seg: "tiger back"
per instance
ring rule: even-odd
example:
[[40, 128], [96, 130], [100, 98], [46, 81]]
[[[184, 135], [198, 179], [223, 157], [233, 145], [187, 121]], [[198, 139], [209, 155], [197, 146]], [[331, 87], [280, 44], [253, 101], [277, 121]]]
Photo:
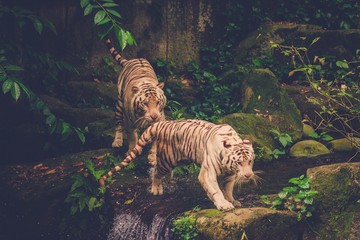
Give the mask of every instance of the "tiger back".
[[[163, 195], [162, 179], [167, 174], [181, 161], [191, 161], [200, 166], [199, 181], [206, 192], [208, 196], [219, 210], [229, 210], [241, 205], [239, 201], [235, 200], [233, 196], [233, 189], [236, 182], [256, 178], [252, 170], [255, 156], [250, 140], [242, 140], [231, 126], [225, 124], [219, 125], [200, 120], [183, 120], [181, 121], [169, 121], [157, 122], [146, 129], [135, 146], [125, 159], [120, 164], [110, 171], [100, 179], [100, 184], [104, 185], [107, 177], [112, 175], [118, 171], [139, 155], [147, 144], [151, 143], [156, 146], [156, 154], [158, 158], [156, 163], [150, 192], [154, 195]], [[221, 175], [225, 175], [225, 187], [224, 192], [222, 192], [217, 181], [217, 177]]]

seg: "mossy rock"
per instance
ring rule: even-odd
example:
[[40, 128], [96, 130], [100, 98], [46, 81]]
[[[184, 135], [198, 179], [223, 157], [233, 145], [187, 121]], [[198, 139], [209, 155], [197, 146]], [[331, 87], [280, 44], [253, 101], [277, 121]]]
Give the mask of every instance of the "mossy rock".
[[268, 120], [262, 117], [256, 116], [255, 114], [241, 113], [236, 113], [225, 116], [217, 121], [218, 124], [228, 124], [233, 127], [235, 131], [239, 134], [242, 139], [249, 139], [254, 143], [254, 147], [261, 149], [264, 155], [260, 160], [267, 161], [272, 159], [270, 155], [272, 149], [275, 149], [275, 143], [270, 131], [272, 129], [276, 129], [278, 128]]
[[289, 155], [292, 157], [314, 157], [329, 154], [330, 152], [328, 148], [324, 145], [321, 143], [314, 140], [304, 140], [299, 142], [298, 142], [291, 147], [289, 151]]
[[330, 149], [331, 149], [334, 151], [340, 152], [347, 151], [352, 151], [358, 149], [360, 149], [360, 138], [355, 138], [354, 136], [350, 142], [350, 140], [346, 138], [336, 139], [329, 142]]
[[213, 210], [209, 209], [200, 210], [199, 212], [193, 213], [196, 219], [196, 227], [202, 239], [216, 240], [219, 239], [235, 240], [242, 239], [246, 235], [248, 239], [255, 240], [260, 240], [267, 239], [271, 240], [290, 239], [300, 239], [303, 227], [296, 219], [296, 215], [288, 211], [280, 211], [259, 207], [253, 208], [239, 208], [231, 211], [213, 214], [208, 214]]
[[294, 102], [283, 89], [280, 88], [278, 80], [272, 72], [268, 69], [255, 69], [246, 76], [242, 84], [242, 111], [248, 113], [264, 114], [270, 116], [273, 124], [278, 126], [281, 133], [289, 133], [295, 142], [300, 139], [302, 135], [301, 113]]
[[313, 221], [311, 224], [313, 230], [308, 233], [311, 237], [306, 239], [359, 239], [350, 237], [355, 235], [359, 236], [359, 218], [360, 206], [357, 202], [360, 198], [360, 162], [356, 163], [344, 163], [320, 166], [320, 167], [311, 168], [307, 170], [307, 176], [312, 179], [312, 190], [318, 191], [318, 194], [314, 196], [314, 205], [315, 209]]
[[310, 133], [315, 131], [313, 127], [307, 124], [303, 123], [302, 124], [303, 128], [301, 129], [303, 129], [302, 134], [304, 137], [308, 137]]

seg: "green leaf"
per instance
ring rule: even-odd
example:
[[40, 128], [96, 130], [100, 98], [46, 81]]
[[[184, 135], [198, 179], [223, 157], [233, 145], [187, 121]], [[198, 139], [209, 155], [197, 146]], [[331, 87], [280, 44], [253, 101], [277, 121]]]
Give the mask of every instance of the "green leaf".
[[16, 101], [20, 98], [20, 95], [21, 93], [19, 85], [15, 82], [13, 82], [13, 85], [11, 89], [11, 94]]
[[122, 50], [124, 50], [127, 44], [127, 35], [125, 31], [123, 29], [119, 28], [117, 32], [117, 36], [119, 44]]
[[31, 93], [29, 89], [21, 82], [17, 82], [22, 90], [27, 96], [29, 99], [31, 97]]
[[47, 117], [45, 122], [47, 123], [45, 124], [52, 125], [55, 123], [56, 119], [55, 115], [52, 114]]
[[12, 80], [7, 80], [3, 83], [2, 88], [4, 94], [5, 94], [10, 91], [10, 90], [12, 87], [14, 83]]
[[97, 25], [100, 26], [105, 24], [111, 21], [110, 18], [106, 17], [104, 19], [100, 21]]
[[321, 37], [318, 37], [314, 39], [313, 40], [310, 45], [310, 46], [316, 43], [320, 38]]
[[310, 137], [317, 139], [320, 137], [315, 131], [311, 131], [308, 135]]
[[107, 7], [105, 8], [109, 7], [111, 7], [120, 6], [118, 4], [114, 3], [105, 3], [104, 2], [103, 7]]
[[278, 196], [282, 199], [286, 198], [287, 194], [287, 192], [283, 191], [281, 192], [280, 193], [279, 191]]
[[136, 42], [132, 34], [128, 31], [126, 31], [127, 38], [127, 42], [130, 46], [135, 45], [136, 45]]
[[96, 25], [103, 20], [106, 15], [106, 12], [103, 10], [101, 10], [97, 12], [94, 17], [94, 22]]
[[304, 200], [305, 203], [308, 204], [312, 204], [313, 202], [313, 198], [311, 197], [306, 197]]
[[35, 18], [33, 20], [33, 24], [36, 31], [40, 34], [41, 34], [43, 29], [43, 25], [41, 21], [39, 19]]
[[90, 212], [94, 209], [95, 202], [98, 200], [94, 197], [91, 197], [88, 203], [88, 208]]
[[119, 18], [121, 18], [121, 16], [118, 12], [113, 9], [107, 9], [108, 12], [113, 15]]
[[70, 131], [70, 124], [66, 122], [63, 122], [62, 125], [62, 130], [61, 134], [64, 135], [68, 134]]
[[80, 6], [83, 8], [87, 6], [89, 4], [90, 0], [81, 0], [80, 2]]
[[86, 16], [90, 14], [93, 10], [93, 8], [94, 10], [93, 5], [90, 4], [86, 6], [84, 10], [84, 16]]
[[74, 204], [71, 206], [71, 208], [70, 213], [71, 211], [71, 215], [75, 215], [78, 210], [78, 206]]
[[80, 128], [73, 128], [73, 129], [76, 133], [78, 137], [82, 143], [83, 145], [85, 142], [85, 138], [84, 134]]
[[16, 65], [5, 65], [4, 68], [6, 71], [23, 71], [25, 70], [21, 67]]

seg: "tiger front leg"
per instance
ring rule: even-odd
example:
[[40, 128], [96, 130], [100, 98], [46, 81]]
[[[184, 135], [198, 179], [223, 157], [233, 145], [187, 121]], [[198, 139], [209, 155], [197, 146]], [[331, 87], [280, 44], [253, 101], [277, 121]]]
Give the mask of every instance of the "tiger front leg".
[[122, 147], [123, 145], [123, 132], [122, 127], [123, 126], [119, 125], [115, 127], [115, 135], [114, 139], [112, 143], [112, 147]]
[[232, 203], [235, 207], [240, 207], [241, 205], [240, 201], [235, 200], [233, 196], [233, 191], [235, 183], [236, 175], [230, 175], [225, 177], [225, 186], [224, 193], [225, 199]]
[[222, 192], [219, 187], [217, 180], [217, 177], [215, 171], [210, 169], [206, 169], [202, 166], [198, 177], [199, 181], [206, 192], [211, 201], [214, 203], [218, 210], [227, 211], [235, 208], [233, 204], [227, 200], [225, 198]]
[[156, 195], [163, 195], [163, 188], [162, 181], [163, 177], [158, 175], [157, 174], [155, 168], [153, 168], [155, 172], [153, 174], [151, 177], [152, 182], [150, 190], [151, 194]]

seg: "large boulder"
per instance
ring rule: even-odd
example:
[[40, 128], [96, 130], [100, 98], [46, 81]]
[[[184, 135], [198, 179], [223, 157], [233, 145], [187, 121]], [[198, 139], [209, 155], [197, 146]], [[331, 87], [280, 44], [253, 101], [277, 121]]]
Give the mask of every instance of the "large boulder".
[[233, 127], [235, 131], [239, 134], [242, 139], [247, 139], [251, 140], [254, 144], [254, 148], [259, 148], [263, 152], [263, 156], [259, 157], [264, 161], [268, 161], [272, 159], [270, 154], [276, 145], [272, 136], [270, 130], [278, 128], [268, 120], [262, 117], [258, 116], [254, 114], [244, 113], [236, 113], [225, 116], [217, 121], [218, 124], [228, 124]]
[[301, 138], [302, 134], [301, 113], [293, 101], [284, 90], [281, 89], [278, 81], [274, 74], [268, 69], [255, 69], [246, 76], [242, 84], [242, 108], [243, 112], [252, 113], [263, 114], [271, 116], [271, 120], [274, 125], [278, 126], [280, 132], [287, 133], [292, 136], [293, 140], [295, 141]]
[[324, 145], [321, 143], [314, 140], [305, 140], [298, 142], [291, 147], [289, 151], [289, 155], [292, 157], [314, 157], [322, 155], [325, 155], [330, 153], [329, 149]]
[[329, 144], [330, 148], [334, 151], [340, 152], [358, 150], [359, 152], [360, 148], [360, 138], [357, 138], [355, 137], [350, 139], [346, 138], [336, 139], [329, 142]]
[[312, 179], [312, 189], [318, 191], [318, 193], [314, 198], [314, 202], [315, 210], [313, 220], [310, 224], [312, 229], [306, 234], [310, 235], [306, 239], [359, 239], [360, 235], [360, 225], [359, 221], [360, 217], [360, 204], [356, 202], [360, 199], [360, 162], [355, 163], [344, 163], [320, 166], [320, 167], [311, 168], [307, 170], [307, 176]]
[[[215, 211], [212, 209], [206, 209], [195, 213], [196, 219], [196, 227], [203, 238], [211, 240], [221, 239], [225, 239], [229, 240], [234, 239], [242, 239], [261, 240], [265, 239], [272, 240], [276, 240], [301, 239], [303, 227], [296, 219], [296, 215], [288, 211], [280, 211], [259, 207], [253, 208], [241, 208], [228, 212]], [[244, 238], [245, 235], [248, 238]]]

